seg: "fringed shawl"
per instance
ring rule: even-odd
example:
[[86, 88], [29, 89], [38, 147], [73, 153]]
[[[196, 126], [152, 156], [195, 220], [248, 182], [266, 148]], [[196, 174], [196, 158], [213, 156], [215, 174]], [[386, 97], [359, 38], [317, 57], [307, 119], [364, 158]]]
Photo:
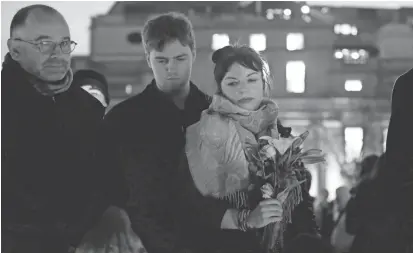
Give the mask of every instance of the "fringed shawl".
[[[270, 100], [263, 101], [262, 105], [257, 111], [248, 111], [237, 106], [225, 98], [217, 95], [215, 95], [209, 109], [202, 113], [200, 121], [187, 129], [186, 150], [190, 169], [195, 183], [202, 194], [220, 197], [248, 188], [249, 184], [249, 177], [248, 162], [246, 159], [243, 147], [243, 142], [248, 141], [255, 141], [256, 136], [267, 134], [268, 131], [273, 131], [274, 135], [278, 135], [276, 124], [278, 113], [278, 107], [274, 101]], [[241, 134], [235, 124], [241, 124]]]
[[[270, 135], [278, 139], [279, 135], [277, 129], [278, 105], [272, 100], [264, 100], [257, 111], [249, 111], [239, 107], [224, 97], [215, 95], [210, 108], [202, 113], [200, 121], [187, 129], [186, 144], [186, 150], [190, 171], [196, 186], [203, 195], [207, 195], [226, 200], [236, 208], [256, 208], [250, 205], [248, 198], [248, 189], [250, 185], [249, 163], [245, 155], [244, 148], [245, 143], [255, 143], [260, 136]], [[280, 233], [276, 236], [280, 247], [282, 247], [282, 235], [286, 226], [291, 220], [291, 214], [294, 208], [302, 201], [301, 188], [297, 187], [289, 196], [284, 205], [284, 222], [278, 225]], [[287, 186], [296, 183], [298, 179], [294, 177], [287, 179]]]

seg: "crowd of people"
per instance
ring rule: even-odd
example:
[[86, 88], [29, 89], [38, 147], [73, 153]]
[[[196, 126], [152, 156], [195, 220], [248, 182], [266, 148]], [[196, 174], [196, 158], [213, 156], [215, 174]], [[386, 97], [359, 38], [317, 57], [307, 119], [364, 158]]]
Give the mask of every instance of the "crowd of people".
[[205, 94], [191, 81], [191, 69], [196, 56], [196, 42], [191, 22], [181, 13], [165, 13], [149, 19], [142, 29], [142, 40], [148, 64], [155, 77], [143, 92], [122, 102], [106, 112], [111, 101], [105, 76], [93, 70], [80, 70], [73, 74], [70, 65], [71, 54], [77, 43], [71, 40], [70, 29], [64, 17], [57, 10], [45, 5], [30, 5], [18, 11], [11, 22], [8, 49], [2, 68], [2, 175], [3, 179], [2, 253], [66, 253], [70, 252], [155, 253], [258, 253], [263, 251], [257, 236], [266, 225], [283, 220], [287, 211], [291, 213], [291, 221], [277, 238], [277, 246], [268, 252], [279, 253], [330, 252], [345, 253], [392, 252], [413, 253], [412, 207], [413, 142], [413, 100], [412, 69], [400, 77], [394, 85], [386, 154], [368, 157], [363, 162], [359, 183], [351, 190], [345, 187], [338, 188], [335, 204], [327, 202], [329, 192], [322, 192], [322, 198], [314, 209], [312, 198], [309, 194], [310, 173], [294, 176], [294, 180], [309, 182], [300, 187], [300, 198], [294, 207], [287, 207], [276, 199], [264, 199], [254, 206], [247, 204], [250, 179], [243, 143], [247, 140], [255, 141], [266, 133], [282, 139], [291, 138], [291, 128], [282, 125], [278, 115], [278, 105], [269, 95], [270, 85], [263, 57], [249, 46], [231, 45], [215, 51], [212, 56], [214, 81], [219, 90], [212, 98]]

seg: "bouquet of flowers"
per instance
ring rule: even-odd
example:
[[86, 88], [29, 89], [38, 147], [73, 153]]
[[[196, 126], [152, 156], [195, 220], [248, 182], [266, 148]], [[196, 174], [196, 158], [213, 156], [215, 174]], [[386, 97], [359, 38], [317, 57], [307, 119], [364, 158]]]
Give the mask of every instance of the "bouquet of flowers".
[[249, 166], [252, 180], [252, 187], [255, 189], [260, 189], [261, 195], [261, 199], [275, 198], [281, 202], [283, 207], [283, 216], [281, 221], [267, 225], [261, 235], [261, 243], [266, 253], [271, 253], [276, 252], [283, 247], [283, 233], [287, 224], [291, 222], [291, 214], [294, 208], [302, 201], [301, 186], [299, 186], [307, 180], [298, 180], [305, 169], [304, 165], [320, 163], [325, 161], [324, 155], [321, 150], [315, 149], [311, 149], [304, 151], [300, 147], [309, 134], [308, 130], [297, 137], [286, 139], [279, 139], [268, 136], [260, 137], [257, 144], [248, 144], [246, 150], [246, 155], [249, 162]]

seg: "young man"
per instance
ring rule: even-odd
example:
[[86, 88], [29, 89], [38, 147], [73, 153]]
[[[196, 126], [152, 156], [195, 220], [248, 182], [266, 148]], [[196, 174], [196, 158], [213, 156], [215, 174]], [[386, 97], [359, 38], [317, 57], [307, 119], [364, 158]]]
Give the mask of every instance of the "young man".
[[11, 22], [10, 35], [8, 42], [9, 53], [6, 55], [2, 70], [2, 165], [3, 189], [2, 198], [2, 253], [60, 253], [67, 252], [78, 244], [83, 235], [101, 218], [109, 203], [105, 200], [102, 186], [111, 185], [103, 178], [114, 178], [105, 176], [98, 164], [100, 125], [103, 119], [99, 102], [79, 87], [71, 85], [73, 76], [70, 66], [71, 54], [77, 43], [71, 40], [69, 27], [63, 16], [53, 8], [43, 5], [31, 5], [18, 11]]
[[[213, 199], [202, 197], [196, 190], [189, 171], [180, 165], [184, 150], [186, 128], [199, 120], [202, 111], [208, 108], [210, 99], [190, 81], [192, 65], [195, 59], [195, 39], [191, 23], [185, 16], [175, 13], [168, 13], [148, 20], [143, 29], [142, 38], [148, 64], [153, 71], [154, 79], [142, 93], [115, 106], [105, 117], [109, 135], [115, 144], [117, 157], [107, 162], [108, 166], [120, 167], [125, 174], [130, 198], [124, 206], [131, 220], [133, 230], [142, 240], [149, 253], [183, 252], [195, 248], [196, 243], [201, 248], [206, 247], [198, 239], [202, 237], [205, 241], [212, 240], [204, 232], [204, 227], [213, 227], [220, 228], [221, 221], [227, 209], [227, 205]], [[202, 218], [200, 213], [187, 206], [193, 201], [198, 210], [203, 210], [208, 218]]]

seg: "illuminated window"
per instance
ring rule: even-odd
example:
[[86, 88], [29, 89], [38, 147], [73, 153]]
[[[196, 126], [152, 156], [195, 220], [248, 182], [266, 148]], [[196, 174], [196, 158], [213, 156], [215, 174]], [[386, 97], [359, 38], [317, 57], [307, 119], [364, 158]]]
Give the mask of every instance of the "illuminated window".
[[133, 86], [131, 84], [127, 84], [125, 87], [125, 93], [129, 95], [131, 94], [133, 90]]
[[344, 55], [343, 52], [338, 50], [339, 51], [336, 51], [334, 55], [336, 59], [342, 59]]
[[345, 49], [340, 49], [335, 51], [334, 56], [337, 59], [343, 59], [344, 63], [349, 64], [366, 64], [368, 59], [369, 59], [369, 54], [366, 50], [362, 49], [347, 49], [343, 48]]
[[298, 50], [302, 50], [304, 47], [304, 35], [301, 33], [289, 33], [286, 38], [286, 44], [287, 50], [291, 51]]
[[345, 90], [348, 91], [361, 91], [362, 89], [362, 84], [361, 80], [346, 80], [345, 85]]
[[213, 50], [217, 50], [228, 45], [229, 45], [229, 38], [228, 34], [214, 34], [212, 38], [212, 48]]
[[283, 15], [283, 9], [281, 9], [277, 8], [272, 11], [277, 15]]
[[385, 128], [383, 131], [383, 152], [387, 151], [386, 150], [387, 137], [388, 133], [388, 128]]
[[302, 61], [291, 61], [286, 63], [286, 88], [288, 92], [295, 93], [303, 93], [305, 90], [305, 85], [306, 67], [304, 62]]
[[[278, 8], [274, 9], [267, 9], [266, 12], [266, 18], [270, 20], [277, 19], [282, 19], [287, 20], [291, 19], [292, 12], [291, 9], [283, 9]], [[304, 7], [304, 11], [307, 11], [306, 7], [305, 9]]]
[[291, 9], [284, 9], [282, 14], [282, 18], [286, 20], [290, 20], [291, 18], [292, 13]]
[[309, 14], [310, 12], [310, 7], [306, 5], [305, 5], [301, 7], [301, 12], [304, 14]]
[[356, 36], [358, 34], [358, 30], [357, 27], [349, 24], [337, 24], [334, 26], [334, 30], [335, 34], [346, 35], [351, 35]]
[[266, 12], [266, 18], [270, 20], [274, 19], [274, 11], [272, 9], [268, 9]]
[[363, 139], [364, 133], [362, 128], [360, 127], [346, 127], [344, 132], [345, 142], [345, 150], [346, 162], [350, 162], [356, 159], [359, 159], [362, 149], [363, 145]]
[[264, 34], [251, 34], [250, 37], [250, 47], [259, 52], [262, 51], [264, 51], [266, 48], [266, 35]]

